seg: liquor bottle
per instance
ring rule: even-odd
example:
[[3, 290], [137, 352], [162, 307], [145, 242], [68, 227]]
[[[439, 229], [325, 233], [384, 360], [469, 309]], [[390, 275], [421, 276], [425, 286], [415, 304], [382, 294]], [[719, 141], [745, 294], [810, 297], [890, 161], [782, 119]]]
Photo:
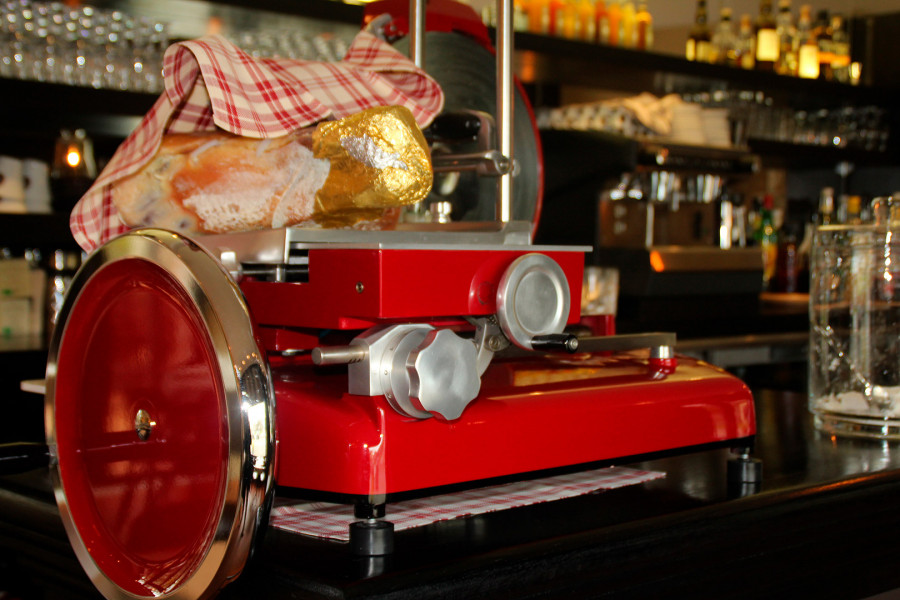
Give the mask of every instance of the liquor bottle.
[[831, 225], [834, 219], [834, 188], [830, 187], [824, 187], [820, 192], [817, 220], [818, 225]]
[[609, 28], [608, 15], [604, 0], [596, 0], [594, 4], [596, 39], [597, 43], [608, 44], [609, 34]]
[[709, 62], [711, 45], [711, 35], [707, 21], [706, 0], [698, 0], [694, 24], [689, 34], [686, 45], [686, 59], [699, 62]]
[[819, 79], [832, 80], [833, 76], [831, 65], [833, 56], [831, 24], [826, 10], [822, 10], [818, 12], [816, 22], [814, 28], [814, 33], [818, 47]]
[[779, 40], [779, 58], [776, 66], [776, 70], [779, 74], [795, 76], [797, 72], [797, 56], [794, 50], [794, 43], [796, 36], [796, 29], [794, 25], [791, 9], [791, 0], [779, 0], [779, 10], [776, 19], [776, 30]]
[[858, 195], [852, 195], [848, 197], [847, 204], [847, 211], [846, 220], [847, 224], [856, 225], [861, 224], [863, 220], [862, 211], [862, 198]]
[[801, 291], [801, 273], [803, 269], [803, 259], [800, 249], [800, 243], [804, 231], [802, 223], [794, 220], [790, 220], [785, 222], [778, 234], [777, 259], [777, 265], [775, 274], [774, 291], [785, 293], [796, 293]]
[[[515, 31], [529, 32], [529, 4], [530, 0], [515, 0], [514, 3], [513, 26]], [[493, 22], [493, 26], [496, 27], [496, 15], [494, 15]], [[496, 10], [496, 6], [494, 6], [494, 11]], [[487, 6], [491, 6], [489, 2]]]
[[797, 73], [800, 78], [817, 79], [819, 72], [818, 47], [813, 31], [811, 17], [811, 9], [810, 5], [802, 5], [800, 11], [800, 15], [798, 20], [797, 33], [795, 44], [797, 51]]
[[753, 70], [755, 62], [755, 39], [751, 17], [749, 14], [743, 14], [741, 18], [739, 32], [735, 50], [735, 56], [737, 64], [740, 68]]
[[732, 20], [732, 9], [728, 7], [722, 7], [720, 14], [720, 20], [712, 37], [711, 46], [711, 62], [731, 66], [737, 66], [737, 43], [738, 39], [734, 31]]
[[636, 20], [635, 47], [640, 50], [649, 50], [653, 48], [654, 42], [654, 33], [652, 16], [648, 9], [646, 1], [641, 1], [639, 5]]
[[[529, 23], [528, 0], [514, 0], [513, 7], [513, 27], [514, 31], [529, 31]], [[484, 24], [490, 27], [496, 27], [496, 6], [490, 3], [486, 3], [482, 8], [481, 16]]]
[[768, 289], [774, 284], [773, 280], [777, 267], [778, 237], [774, 222], [773, 210], [774, 206], [774, 200], [772, 194], [766, 194], [763, 200], [763, 204], [760, 213], [756, 237], [763, 254], [763, 281], [764, 289]]
[[559, 0], [553, 5], [554, 15], [552, 21], [554, 25], [554, 34], [563, 37], [570, 39], [577, 39], [579, 33], [577, 7], [575, 0]]
[[619, 45], [623, 47], [631, 48], [635, 47], [636, 16], [636, 9], [633, 0], [626, 0], [622, 5], [622, 11], [619, 23]]
[[596, 41], [596, 24], [595, 5], [592, 0], [578, 0], [577, 5], [577, 17], [578, 25], [577, 38], [583, 41], [592, 43]]
[[780, 46], [777, 32], [775, 19], [772, 13], [772, 0], [761, 0], [759, 13], [756, 24], [756, 30], [755, 69], [766, 71], [774, 71], [779, 57]]
[[620, 20], [621, 22], [622, 10], [621, 5], [619, 0], [611, 0], [607, 9], [607, 18], [608, 30], [606, 43], [612, 46], [616, 46], [620, 43], [619, 38]]
[[834, 80], [844, 83], [850, 83], [850, 67], [851, 63], [850, 52], [850, 40], [843, 17], [839, 13], [832, 16], [831, 30], [832, 28], [832, 54], [831, 67]]
[[555, 36], [564, 36], [563, 30], [564, 26], [565, 12], [568, 4], [568, 0], [549, 0], [548, 10], [549, 16], [545, 34]]
[[862, 216], [861, 212], [862, 204], [861, 197], [857, 195], [841, 194], [838, 200], [837, 207], [835, 214], [835, 221], [839, 224], [860, 224], [862, 220]]
[[529, 0], [528, 4], [529, 22], [529, 32], [539, 34], [546, 34], [549, 29], [549, 18], [550, 4], [549, 0]]

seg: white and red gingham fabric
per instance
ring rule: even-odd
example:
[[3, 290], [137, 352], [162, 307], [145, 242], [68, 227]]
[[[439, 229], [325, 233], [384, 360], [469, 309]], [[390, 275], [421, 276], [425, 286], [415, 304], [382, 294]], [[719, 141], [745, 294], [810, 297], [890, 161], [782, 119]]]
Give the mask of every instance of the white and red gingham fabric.
[[[426, 525], [431, 523], [582, 495], [637, 484], [664, 477], [665, 473], [620, 467], [611, 467], [601, 469], [488, 487], [388, 504], [386, 519], [393, 523], [395, 531]], [[273, 507], [269, 526], [295, 533], [341, 541], [349, 541], [349, 526], [354, 520], [353, 506], [316, 502]]]
[[129, 229], [120, 219], [111, 200], [109, 185], [135, 172], [155, 155], [165, 132], [186, 132], [212, 130], [217, 127], [238, 135], [257, 138], [277, 137], [325, 119], [344, 117], [374, 106], [399, 105], [409, 107], [421, 128], [427, 126], [443, 107], [443, 94], [438, 84], [402, 54], [370, 33], [359, 32], [341, 62], [330, 63], [285, 59], [253, 58], [219, 35], [171, 45], [164, 57], [165, 90], [138, 126], [122, 144], [95, 183], [75, 207], [70, 218], [70, 226], [76, 241], [86, 250], [91, 250]]

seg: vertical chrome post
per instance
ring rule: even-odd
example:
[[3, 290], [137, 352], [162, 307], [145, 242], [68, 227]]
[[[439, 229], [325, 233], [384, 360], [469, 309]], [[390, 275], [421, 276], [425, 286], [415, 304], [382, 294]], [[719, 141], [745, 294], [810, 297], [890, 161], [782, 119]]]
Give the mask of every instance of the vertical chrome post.
[[424, 48], [425, 26], [425, 8], [426, 0], [410, 0], [409, 24], [410, 54], [411, 59], [417, 67], [424, 68]]
[[[497, 0], [496, 54], [497, 88], [497, 120], [499, 147], [500, 153], [509, 160], [510, 167], [514, 164], [513, 147], [513, 114], [514, 110], [512, 77], [513, 73], [513, 0]], [[498, 201], [496, 209], [496, 219], [504, 224], [512, 219], [512, 199], [513, 171], [511, 167], [509, 172], [501, 176], [498, 182]]]

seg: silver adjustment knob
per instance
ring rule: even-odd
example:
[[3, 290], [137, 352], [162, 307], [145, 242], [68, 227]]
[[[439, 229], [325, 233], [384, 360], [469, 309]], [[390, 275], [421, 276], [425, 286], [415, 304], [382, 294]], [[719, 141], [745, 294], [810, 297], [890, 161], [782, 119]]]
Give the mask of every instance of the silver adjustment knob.
[[449, 421], [459, 418], [466, 406], [477, 397], [480, 389], [480, 380], [477, 363], [477, 352], [473, 343], [458, 336], [449, 329], [430, 331], [419, 345], [410, 353], [406, 362], [406, 370], [409, 376], [409, 394], [411, 402], [418, 408]]
[[410, 394], [411, 384], [407, 366], [410, 357], [433, 329], [429, 328], [413, 328], [408, 331], [402, 331], [391, 338], [382, 358], [382, 370], [381, 375], [383, 392], [386, 399], [393, 409], [401, 414], [420, 419], [430, 418], [432, 414], [413, 401]]

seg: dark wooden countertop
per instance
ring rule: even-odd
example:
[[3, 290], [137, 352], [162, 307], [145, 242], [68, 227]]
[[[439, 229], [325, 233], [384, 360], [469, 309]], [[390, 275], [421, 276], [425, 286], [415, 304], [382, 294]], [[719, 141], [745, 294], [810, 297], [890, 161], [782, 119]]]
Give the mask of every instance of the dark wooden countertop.
[[[345, 545], [269, 530], [256, 556], [238, 581], [225, 589], [221, 598], [643, 598], [751, 598], [770, 597], [862, 598], [900, 587], [900, 570], [893, 554], [900, 525], [900, 448], [897, 444], [830, 438], [814, 431], [803, 394], [763, 391], [757, 393], [759, 433], [754, 454], [764, 461], [764, 478], [759, 492], [745, 497], [730, 496], [726, 480], [727, 449], [710, 450], [638, 463], [639, 467], [666, 471], [665, 479], [607, 492], [430, 525], [396, 533], [396, 552], [388, 558], [353, 558]], [[45, 473], [35, 471], [0, 479], [0, 581], [25, 598], [97, 598], [67, 544]]]

